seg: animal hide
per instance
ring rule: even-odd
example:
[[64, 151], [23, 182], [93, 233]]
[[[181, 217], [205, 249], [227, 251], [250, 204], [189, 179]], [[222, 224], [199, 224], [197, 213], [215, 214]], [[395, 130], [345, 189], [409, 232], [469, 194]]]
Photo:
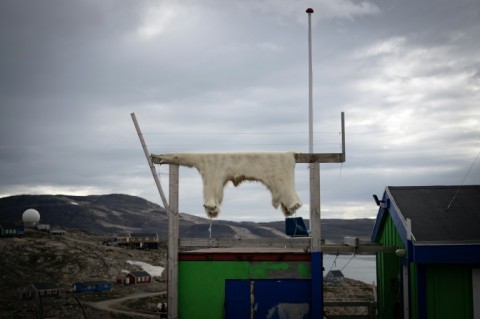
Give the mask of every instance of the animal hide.
[[160, 160], [160, 164], [176, 164], [182, 166], [195, 167], [201, 175], [203, 183], [204, 207], [208, 217], [217, 217], [220, 212], [220, 206], [222, 202], [224, 187], [229, 180], [236, 186], [245, 181], [258, 181], [265, 185], [272, 195], [272, 204], [276, 209], [280, 206], [285, 216], [291, 216], [302, 204], [295, 189], [295, 159], [293, 151], [284, 153], [181, 153], [156, 155]]
[[310, 307], [309, 303], [280, 303], [268, 310], [267, 319], [277, 318], [280, 319], [299, 319], [308, 318], [309, 316]]

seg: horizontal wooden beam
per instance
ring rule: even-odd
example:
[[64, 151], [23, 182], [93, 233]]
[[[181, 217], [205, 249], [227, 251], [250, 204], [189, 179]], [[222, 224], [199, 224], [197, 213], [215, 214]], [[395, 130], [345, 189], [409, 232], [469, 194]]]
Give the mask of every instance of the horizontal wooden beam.
[[387, 247], [375, 244], [359, 244], [359, 246], [355, 247], [344, 245], [339, 244], [335, 245], [328, 244], [326, 245], [322, 245], [322, 249], [323, 253], [328, 254], [368, 254], [368, 255], [377, 253], [378, 252], [389, 252], [393, 253], [396, 248], [392, 247]]
[[[345, 153], [295, 153], [295, 159], [296, 163], [341, 163], [345, 162]], [[161, 156], [164, 154], [151, 154], [151, 159], [154, 164], [161, 164]]]
[[341, 163], [345, 162], [345, 154], [341, 153], [295, 153], [295, 159], [297, 163]]
[[[294, 238], [266, 238], [256, 239], [212, 238], [180, 238], [180, 250], [184, 249], [188, 250], [206, 248], [230, 248], [234, 247], [245, 248], [284, 248], [301, 249], [307, 251], [310, 249], [310, 245], [311, 239], [308, 237], [298, 237]], [[394, 247], [387, 247], [376, 244], [364, 243], [360, 243], [358, 247], [354, 247], [341, 244], [326, 244], [322, 243], [322, 252], [328, 254], [374, 254], [377, 252], [387, 252], [394, 253], [396, 248]]]
[[303, 248], [308, 249], [310, 245], [310, 238], [306, 237], [299, 237], [295, 238], [271, 238], [253, 239], [217, 238], [180, 238], [180, 248], [228, 248], [233, 247], [254, 248], [258, 247], [287, 248]]

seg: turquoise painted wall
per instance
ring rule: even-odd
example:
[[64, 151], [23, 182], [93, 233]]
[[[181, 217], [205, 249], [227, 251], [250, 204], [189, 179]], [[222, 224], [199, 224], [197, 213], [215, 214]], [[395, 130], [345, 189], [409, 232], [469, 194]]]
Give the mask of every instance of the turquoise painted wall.
[[225, 289], [225, 279], [295, 279], [299, 278], [306, 279], [310, 278], [310, 263], [306, 261], [302, 262], [261, 262], [239, 261], [179, 261], [179, 278], [178, 313], [180, 319], [221, 319], [224, 317]]

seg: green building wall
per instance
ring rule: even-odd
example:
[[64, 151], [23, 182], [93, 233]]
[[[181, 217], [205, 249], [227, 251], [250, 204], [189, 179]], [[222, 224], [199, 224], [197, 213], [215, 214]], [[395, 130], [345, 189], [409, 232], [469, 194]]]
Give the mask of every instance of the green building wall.
[[[399, 275], [401, 270], [401, 263], [400, 258], [395, 253], [377, 252], [377, 285], [378, 305], [377, 303], [379, 317], [380, 319], [401, 318], [402, 314], [401, 301], [401, 284]], [[384, 246], [389, 247], [397, 247], [401, 249], [405, 249], [404, 245], [396, 229], [391, 217], [388, 213], [385, 218], [379, 243]]]
[[290, 261], [286, 262], [276, 261], [266, 261], [262, 262], [258, 261], [179, 261], [179, 274], [178, 313], [180, 319], [219, 319], [224, 318], [225, 290], [225, 279], [283, 279], [287, 278], [294, 279], [306, 279], [310, 278], [310, 261]]
[[427, 304], [427, 318], [432, 319], [440, 319], [455, 318], [462, 319], [473, 318], [473, 299], [472, 276], [472, 266], [468, 265], [429, 265], [426, 270]]
[[[473, 318], [473, 302], [472, 271], [473, 265], [431, 264], [421, 264], [409, 263], [409, 284], [410, 318], [415, 319], [423, 317], [430, 319], [468, 319]], [[400, 274], [403, 260], [393, 253], [378, 252], [377, 257], [377, 273], [378, 315], [379, 319], [403, 318], [403, 312]], [[394, 247], [405, 249], [404, 245], [390, 215], [386, 215], [379, 240], [380, 245], [388, 247]], [[425, 278], [419, 279], [419, 267], [422, 267], [422, 274]]]
[[409, 274], [410, 278], [409, 282], [410, 292], [409, 291], [410, 297], [410, 309], [411, 319], [419, 319], [419, 313], [418, 302], [419, 298], [418, 291], [419, 291], [418, 286], [419, 283], [418, 278], [418, 269], [416, 264], [410, 262], [409, 267]]

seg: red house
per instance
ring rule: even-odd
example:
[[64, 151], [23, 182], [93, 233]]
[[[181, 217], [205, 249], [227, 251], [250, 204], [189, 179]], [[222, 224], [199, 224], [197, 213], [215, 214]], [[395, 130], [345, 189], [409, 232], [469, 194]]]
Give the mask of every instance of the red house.
[[126, 275], [125, 280], [125, 284], [142, 284], [151, 283], [152, 279], [151, 275], [145, 271], [134, 271], [136, 272], [131, 272]]

